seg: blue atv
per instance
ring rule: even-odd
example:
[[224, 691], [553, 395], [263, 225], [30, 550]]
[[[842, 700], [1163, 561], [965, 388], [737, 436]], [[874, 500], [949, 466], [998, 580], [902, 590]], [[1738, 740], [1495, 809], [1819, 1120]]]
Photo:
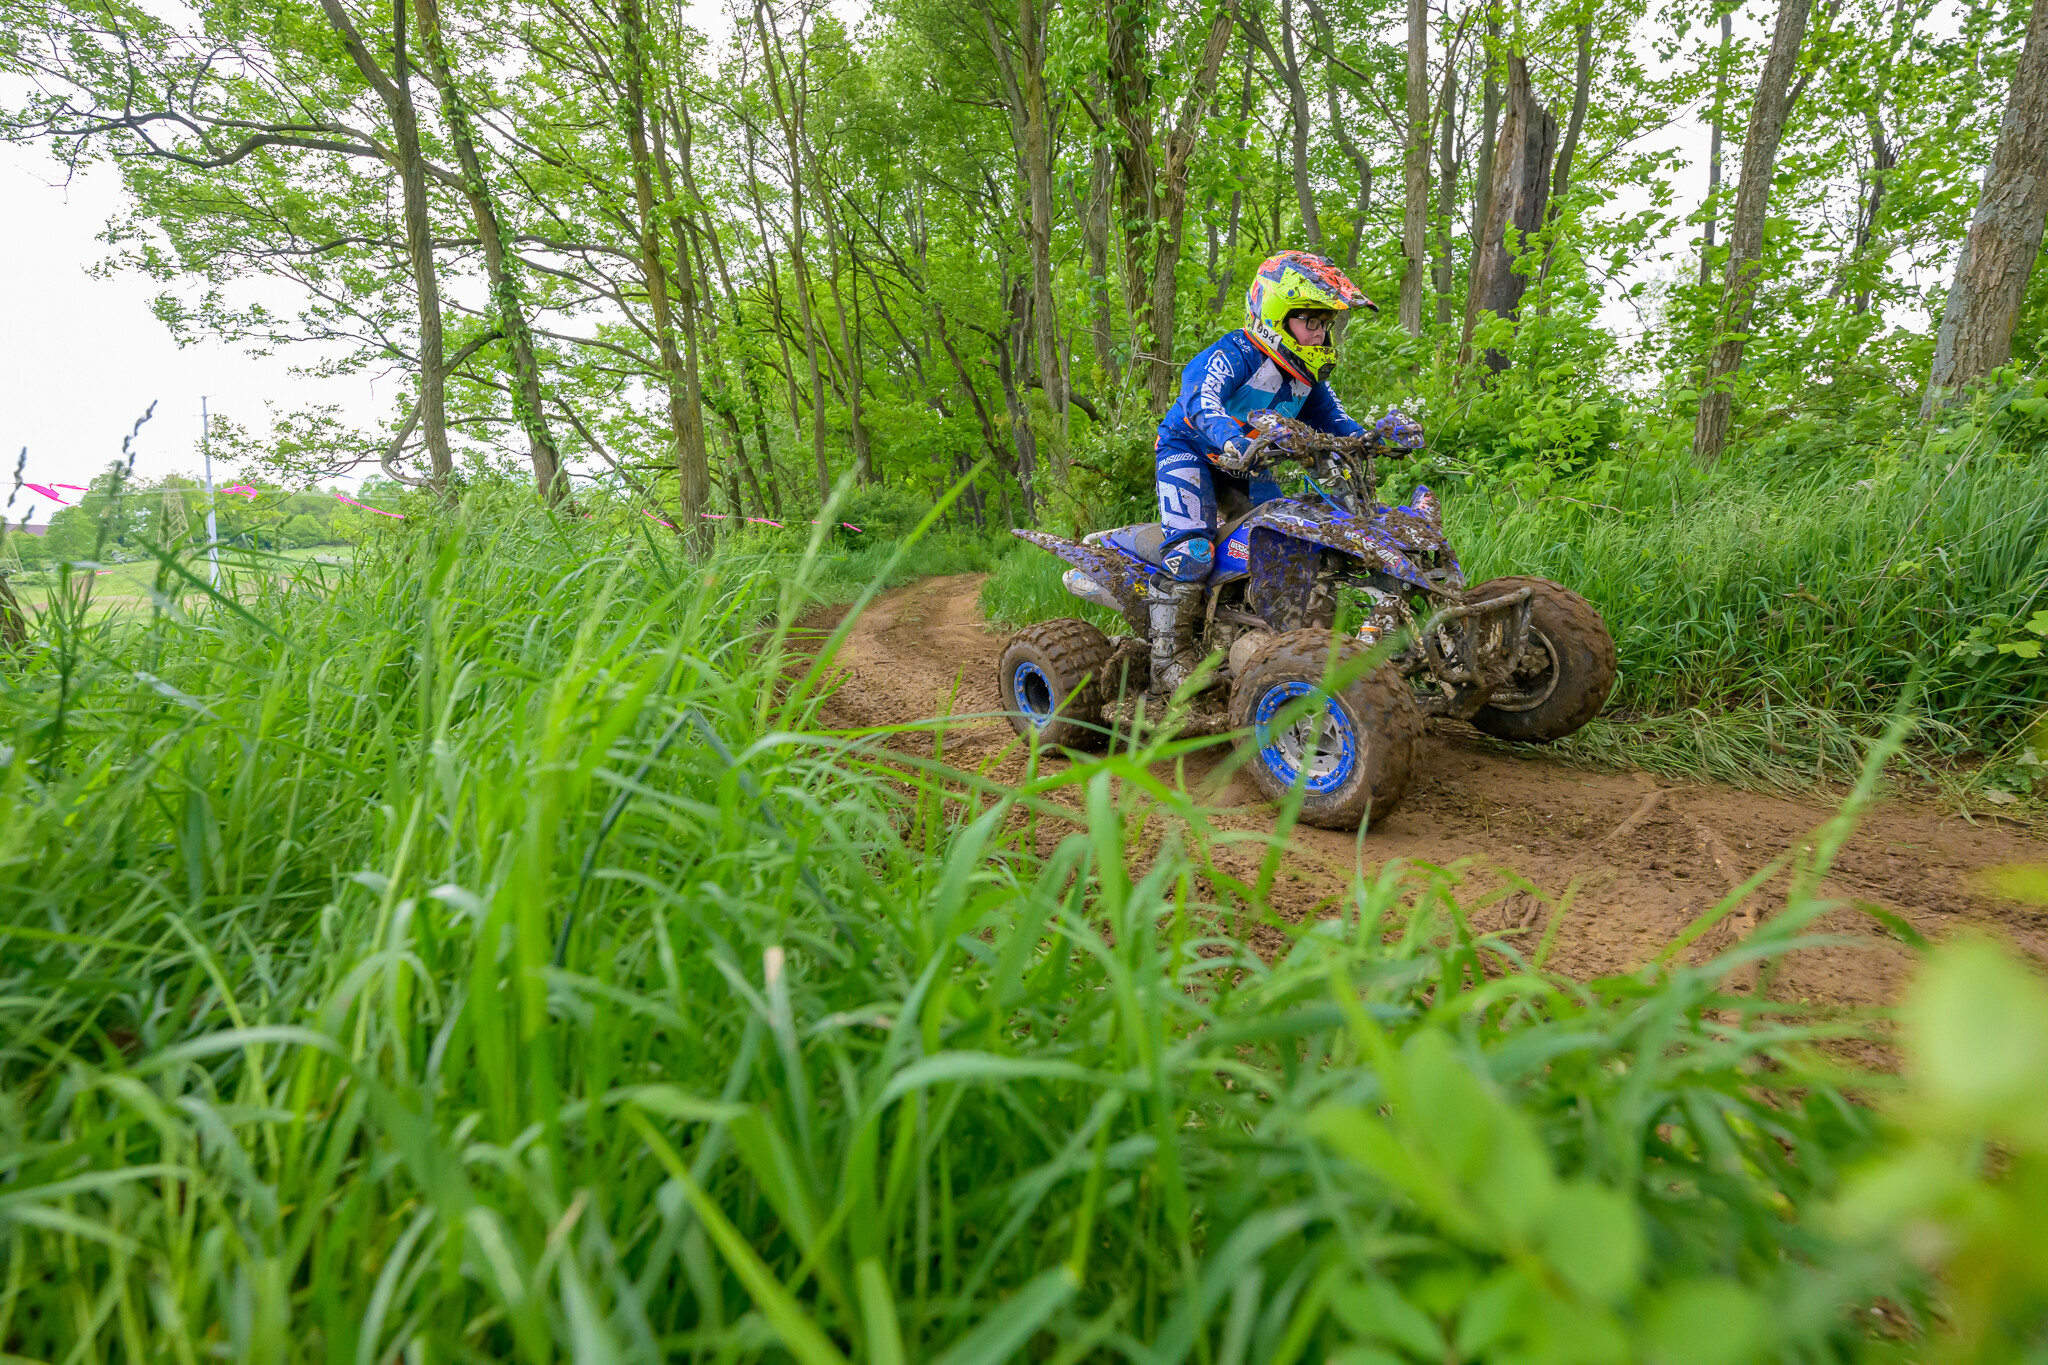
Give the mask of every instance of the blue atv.
[[[1617, 676], [1613, 642], [1600, 616], [1583, 598], [1550, 581], [1525, 577], [1495, 579], [1468, 589], [1443, 529], [1441, 504], [1425, 486], [1399, 507], [1377, 502], [1375, 458], [1403, 454], [1379, 434], [1334, 438], [1272, 413], [1252, 415], [1260, 458], [1298, 463], [1306, 473], [1304, 498], [1222, 507], [1214, 567], [1175, 647], [1218, 666], [1197, 669], [1172, 703], [1180, 733], [1235, 733], [1254, 750], [1245, 768], [1268, 800], [1303, 789], [1302, 821], [1328, 828], [1352, 828], [1393, 811], [1416, 766], [1426, 715], [1465, 720], [1498, 739], [1542, 743], [1573, 733], [1599, 713]], [[1164, 528], [1153, 522], [1094, 532], [1078, 542], [1031, 529], [1013, 532], [1072, 564], [1062, 580], [1070, 594], [1121, 614], [1133, 633], [1113, 640], [1090, 623], [1070, 618], [1039, 623], [1015, 634], [999, 657], [998, 685], [1016, 731], [1056, 746], [1087, 747], [1138, 718], [1137, 706], [1151, 685], [1150, 605], [1172, 588], [1161, 562]], [[1386, 659], [1377, 669], [1342, 668], [1377, 647]], [[1167, 710], [1166, 698], [1153, 695], [1154, 717]]]

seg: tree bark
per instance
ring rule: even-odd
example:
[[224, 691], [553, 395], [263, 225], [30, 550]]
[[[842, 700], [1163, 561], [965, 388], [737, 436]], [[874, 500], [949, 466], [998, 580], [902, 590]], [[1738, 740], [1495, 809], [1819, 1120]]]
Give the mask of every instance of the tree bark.
[[1447, 42], [1439, 103], [1438, 172], [1438, 192], [1435, 219], [1436, 248], [1433, 269], [1437, 324], [1446, 328], [1454, 321], [1453, 274], [1450, 233], [1458, 176], [1456, 153], [1457, 128], [1454, 113], [1459, 91], [1456, 81], [1456, 45]]
[[1118, 372], [1114, 357], [1108, 276], [1109, 206], [1113, 188], [1113, 162], [1110, 150], [1105, 145], [1091, 147], [1089, 188], [1083, 230], [1090, 294], [1090, 336], [1101, 383], [1114, 384]]
[[511, 368], [509, 389], [515, 418], [527, 438], [537, 491], [549, 503], [559, 503], [567, 494], [560, 456], [545, 416], [538, 364], [518, 273], [505, 248], [502, 223], [495, 198], [485, 177], [468, 107], [454, 76], [436, 0], [417, 0], [421, 42], [427, 53], [430, 77], [437, 90], [483, 254], [498, 327], [506, 341]]
[[1728, 51], [1731, 43], [1732, 27], [1730, 14], [1724, 11], [1720, 17], [1720, 38], [1711, 125], [1707, 196], [1708, 214], [1704, 227], [1700, 266], [1700, 283], [1703, 288], [1711, 282], [1713, 248], [1716, 244], [1718, 199], [1722, 176], [1722, 150], [1727, 80]]
[[823, 372], [819, 359], [819, 339], [809, 296], [809, 273], [804, 246], [806, 233], [803, 212], [802, 108], [784, 100], [781, 77], [777, 75], [775, 49], [764, 14], [766, 0], [755, 0], [752, 17], [761, 46], [771, 98], [787, 144], [791, 201], [791, 231], [789, 241], [792, 274], [804, 331], [805, 348], [811, 387], [813, 450], [821, 504], [831, 496], [832, 483], [827, 452], [827, 432]]
[[1177, 270], [1184, 246], [1184, 224], [1189, 163], [1199, 138], [1202, 110], [1229, 43], [1230, 18], [1220, 7], [1211, 25], [1200, 64], [1187, 91], [1164, 150], [1159, 199], [1163, 223], [1154, 264], [1150, 349], [1152, 356], [1148, 387], [1155, 415], [1163, 415], [1178, 394], [1180, 371], [1172, 356], [1176, 328]]
[[425, 175], [416, 108], [411, 94], [405, 32], [406, 16], [404, 0], [393, 0], [393, 73], [387, 74], [377, 63], [338, 0], [321, 0], [321, 7], [365, 81], [377, 92], [393, 125], [392, 155], [401, 183], [403, 222], [420, 323], [420, 397], [416, 412], [423, 441], [428, 450], [432, 483], [444, 489], [453, 475], [452, 456], [446, 434], [444, 336]]
[[1777, 151], [1796, 92], [1791, 85], [1810, 16], [1811, 0], [1781, 0], [1772, 40], [1753, 105], [1745, 139], [1740, 184], [1731, 221], [1716, 346], [1708, 370], [1695, 425], [1693, 456], [1702, 467], [1712, 467], [1724, 449], [1732, 412], [1731, 378], [1740, 366], [1758, 280], [1764, 222]]
[[[1546, 227], [1554, 229], [1570, 186], [1573, 163], [1588, 107], [1592, 69], [1592, 47], [1593, 25], [1590, 15], [1576, 26], [1576, 47], [1573, 98], [1564, 133], [1558, 149], [1551, 185], [1545, 223]], [[1545, 242], [1543, 259], [1538, 276], [1539, 284], [1548, 280], [1555, 254], [1554, 231], [1551, 239]], [[1548, 300], [1539, 300], [1539, 313], [1548, 313]]]
[[2048, 0], [2034, 0], [2022, 53], [2014, 74], [1997, 144], [1985, 175], [1979, 202], [1961, 249], [1942, 317], [1922, 411], [1925, 418], [1952, 401], [1962, 385], [2010, 361], [2012, 335], [2048, 221]]
[[[1234, 173], [1221, 270], [1217, 270], [1213, 261], [1211, 273], [1216, 292], [1207, 304], [1211, 315], [1220, 314], [1233, 291], [1244, 197], [1243, 183]], [[1238, 128], [1233, 147], [1233, 165], [1240, 163], [1247, 144], [1253, 97], [1253, 64], [1247, 59], [1243, 71], [1238, 112]]]
[[1402, 244], [1405, 263], [1398, 305], [1400, 325], [1414, 337], [1421, 334], [1423, 286], [1428, 267], [1426, 237], [1428, 211], [1428, 139], [1429, 131], [1427, 75], [1428, 14], [1426, 0], [1407, 0], [1406, 107], [1407, 126], [1404, 143], [1404, 207]]
[[[1374, 173], [1370, 156], [1352, 135], [1339, 96], [1339, 66], [1331, 27], [1317, 0], [1307, 0], [1311, 19], [1325, 55], [1325, 99], [1332, 133], [1353, 169], [1358, 185], [1350, 226], [1350, 234], [1344, 257], [1344, 268], [1348, 271], [1356, 267], [1361, 250], [1363, 231], [1370, 210]], [[1247, 84], [1245, 111], [1249, 113], [1249, 88]]]
[[1475, 167], [1475, 192], [1468, 271], [1467, 311], [1470, 312], [1473, 287], [1478, 278], [1478, 264], [1485, 241], [1485, 228], [1490, 218], [1493, 182], [1493, 172], [1502, 106], [1502, 93], [1494, 72], [1495, 55], [1500, 35], [1500, 19], [1490, 12], [1483, 46], [1482, 141]]
[[[987, 38], [1003, 81], [1014, 149], [1026, 194], [1026, 234], [1031, 264], [1033, 330], [1041, 381], [1063, 433], [1067, 419], [1065, 371], [1058, 342], [1057, 314], [1052, 285], [1051, 240], [1053, 221], [1049, 116], [1045, 86], [1042, 18], [1032, 0], [1017, 0], [1015, 55], [985, 0], [981, 0], [980, 9]], [[1053, 475], [1056, 483], [1064, 485], [1066, 477], [1064, 440], [1054, 440]]]
[[1264, 53], [1286, 92], [1291, 117], [1289, 144], [1292, 181], [1303, 234], [1309, 250], [1321, 252], [1323, 236], [1315, 201], [1308, 159], [1310, 123], [1308, 99], [1297, 56], [1293, 30], [1292, 0], [1279, 0], [1281, 42], [1276, 48], [1257, 9], [1248, 4], [1240, 9], [1241, 24], [1249, 40]]
[[[1551, 164], [1558, 134], [1556, 119], [1535, 97], [1522, 55], [1510, 54], [1506, 118], [1496, 146], [1489, 211], [1475, 262], [1464, 323], [1461, 363], [1469, 359], [1472, 338], [1481, 313], [1490, 311], [1502, 319], [1514, 319], [1530, 279], [1513, 266], [1544, 222], [1550, 184]], [[1488, 368], [1496, 373], [1507, 366], [1507, 356], [1490, 347], [1484, 358]]]
[[[672, 181], [668, 154], [659, 119], [650, 119], [652, 158], [676, 251], [676, 271], [673, 278], [682, 335], [682, 372], [687, 441], [678, 441], [679, 505], [684, 519], [701, 523], [688, 533], [692, 540], [708, 548], [713, 528], [701, 524], [710, 504], [712, 485], [703, 413], [702, 367], [699, 338], [703, 330], [700, 314], [703, 305], [690, 252], [688, 222]], [[690, 180], [694, 181], [691, 126], [682, 122], [678, 156]]]
[[1023, 518], [1028, 524], [1036, 521], [1035, 483], [1037, 460], [1037, 443], [1012, 356], [1013, 348], [1020, 359], [1029, 346], [1028, 325], [1029, 295], [1024, 281], [1019, 280], [1009, 293], [1010, 322], [1007, 337], [995, 339], [999, 381], [1003, 390], [1017, 456], [1016, 475], [1019, 484]]
[[[668, 270], [662, 247], [654, 186], [654, 158], [650, 147], [645, 99], [646, 33], [639, 0], [619, 0], [619, 23], [622, 46], [619, 114], [627, 142], [639, 234], [642, 273], [647, 289], [650, 315], [667, 389], [667, 403], [679, 482], [679, 532], [692, 544], [701, 547], [709, 541], [699, 514], [705, 510], [707, 461], [698, 382], [678, 346]], [[694, 354], [694, 335], [687, 341]]]

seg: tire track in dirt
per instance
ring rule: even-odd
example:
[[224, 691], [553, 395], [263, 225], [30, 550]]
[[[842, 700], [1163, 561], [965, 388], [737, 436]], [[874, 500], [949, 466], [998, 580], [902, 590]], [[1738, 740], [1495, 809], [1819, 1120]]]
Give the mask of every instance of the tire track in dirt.
[[[1550, 964], [1580, 977], [1626, 971], [1652, 958], [1696, 917], [1778, 855], [1801, 843], [1834, 812], [1826, 802], [1765, 795], [1708, 784], [1660, 785], [1646, 774], [1579, 769], [1486, 739], [1461, 722], [1431, 721], [1417, 774], [1401, 807], [1364, 836], [1298, 827], [1274, 900], [1282, 912], [1310, 914], [1345, 891], [1356, 851], [1368, 875], [1392, 857], [1444, 867], [1463, 860], [1466, 903], [1507, 884], [1500, 869], [1509, 869], [1553, 896], [1578, 883]], [[1823, 888], [1831, 898], [1874, 903], [1934, 940], [1971, 928], [1988, 931], [2048, 963], [2048, 913], [1996, 899], [1975, 890], [1973, 875], [1995, 864], [2048, 860], [2048, 841], [2038, 829], [1968, 821], [1936, 808], [1895, 800], [1877, 805], [1839, 856]], [[833, 724], [859, 728], [999, 710], [994, 667], [1008, 633], [983, 626], [977, 607], [980, 574], [925, 579], [877, 598], [850, 634], [837, 660], [844, 677], [826, 712]], [[1835, 1004], [1876, 1004], [1896, 1000], [1913, 957], [1858, 910], [1843, 908], [1820, 920], [1815, 931], [1858, 935], [1859, 944], [1803, 951], [1776, 972], [1772, 997]], [[1218, 828], [1270, 831], [1273, 813], [1244, 782], [1217, 773], [1218, 755], [1188, 761], [1187, 781], [1215, 807]], [[1015, 742], [1006, 722], [962, 721], [946, 733], [946, 760], [974, 768]], [[1709, 933], [1700, 948], [1716, 950], [1784, 902], [1782, 874]], [[1480, 910], [1475, 927], [1488, 931], [1526, 922], [1533, 938], [1550, 911], [1519, 890]], [[1215, 851], [1219, 865], [1248, 877], [1257, 864], [1256, 847]], [[1022, 764], [1013, 753], [992, 775]]]

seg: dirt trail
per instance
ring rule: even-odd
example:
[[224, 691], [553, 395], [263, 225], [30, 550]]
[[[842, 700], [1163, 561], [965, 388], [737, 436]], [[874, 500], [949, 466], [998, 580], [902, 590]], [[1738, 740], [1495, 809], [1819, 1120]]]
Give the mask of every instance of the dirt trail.
[[[1833, 813], [1830, 805], [1704, 785], [1658, 783], [1646, 774], [1582, 770], [1486, 740], [1462, 723], [1432, 721], [1419, 772], [1399, 811], [1374, 826], [1362, 844], [1367, 870], [1393, 857], [1445, 866], [1464, 858], [1475, 890], [1504, 885], [1498, 869], [1510, 869], [1553, 895], [1579, 882], [1551, 964], [1580, 977], [1625, 971], [1651, 958], [1696, 916], [1777, 855], [1796, 845]], [[2048, 913], [1991, 898], [1974, 889], [1972, 874], [1996, 864], [2048, 860], [2045, 832], [2004, 822], [1976, 823], [1934, 808], [1893, 801], [1873, 809], [1836, 862], [1825, 888], [1835, 899], [1881, 905], [1933, 939], [1973, 927], [1993, 932], [2048, 963]], [[849, 636], [839, 660], [847, 675], [830, 708], [835, 724], [869, 726], [999, 710], [993, 666], [1008, 634], [984, 627], [976, 605], [981, 575], [926, 579], [878, 598]], [[1911, 965], [1911, 955], [1858, 911], [1844, 909], [1818, 927], [1861, 936], [1864, 943], [1804, 952], [1778, 972], [1771, 994], [1780, 999], [1862, 1005], [1894, 1000]], [[1281, 908], [1310, 914], [1325, 898], [1343, 894], [1355, 853], [1353, 835], [1302, 828], [1294, 833], [1290, 877], [1275, 894]], [[1272, 812], [1239, 779], [1220, 785], [1213, 760], [1188, 765], [1190, 784], [1207, 781], [1223, 828], [1271, 829]], [[1014, 741], [1008, 725], [996, 719], [948, 731], [947, 760], [971, 767]], [[1542, 920], [1541, 903], [1518, 891], [1481, 912], [1481, 929]], [[1724, 946], [1738, 929], [1731, 919], [1711, 931], [1704, 947]], [[1783, 901], [1767, 886], [1750, 903], [1765, 915]], [[1256, 854], [1219, 854], [1224, 866], [1235, 856], [1249, 873]]]

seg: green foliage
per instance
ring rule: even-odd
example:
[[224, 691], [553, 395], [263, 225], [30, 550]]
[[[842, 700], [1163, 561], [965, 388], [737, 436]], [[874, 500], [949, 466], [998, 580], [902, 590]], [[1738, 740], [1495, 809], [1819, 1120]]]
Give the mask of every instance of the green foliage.
[[[1847, 817], [1817, 835], [1787, 903], [1733, 956], [1580, 985], [1542, 970], [1548, 939], [1470, 930], [1475, 900], [1451, 873], [1392, 865], [1327, 917], [1283, 917], [1264, 900], [1285, 842], [1248, 883], [1208, 859], [1226, 838], [1150, 771], [1180, 744], [1034, 772], [1010, 791], [911, 766], [883, 738], [816, 730], [818, 671], [786, 645], [814, 566], [792, 558], [691, 569], [658, 533], [500, 512], [480, 495], [460, 512], [394, 527], [313, 593], [266, 587], [238, 608], [165, 566], [169, 610], [116, 623], [45, 617], [36, 650], [0, 680], [0, 943], [0, 1127], [9, 1173], [0, 1197], [1, 1331], [13, 1355], [270, 1359], [721, 1355], [829, 1362], [1075, 1357], [1097, 1349], [1148, 1361], [1880, 1359], [1861, 1304], [1918, 1314], [1930, 1287], [1921, 1268], [1828, 1229], [1848, 1171], [1886, 1160], [1903, 1130], [1848, 1100], [1813, 1045], [1848, 1028], [1721, 994], [1729, 969], [1800, 944]], [[1285, 943], [1270, 962], [1243, 945], [1253, 923]]]

